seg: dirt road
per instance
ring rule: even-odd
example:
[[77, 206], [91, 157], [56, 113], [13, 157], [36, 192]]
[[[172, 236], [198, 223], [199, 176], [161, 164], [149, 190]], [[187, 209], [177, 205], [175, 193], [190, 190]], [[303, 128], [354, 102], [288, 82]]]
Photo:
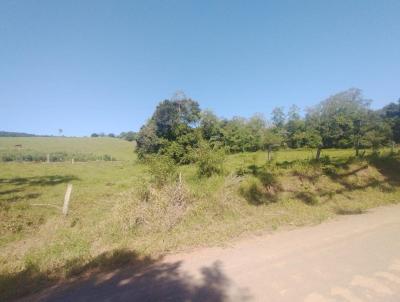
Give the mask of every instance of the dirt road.
[[364, 301], [400, 301], [400, 205], [374, 209], [362, 215], [346, 216], [315, 226], [280, 232], [270, 235], [259, 236], [237, 242], [228, 247], [199, 249], [191, 252], [168, 256], [161, 261], [153, 263], [150, 268], [140, 272], [131, 268], [112, 272], [70, 286], [56, 287], [36, 297], [35, 300], [52, 301], [267, 301], [304, 301], [308, 302], [341, 301], [359, 302]]

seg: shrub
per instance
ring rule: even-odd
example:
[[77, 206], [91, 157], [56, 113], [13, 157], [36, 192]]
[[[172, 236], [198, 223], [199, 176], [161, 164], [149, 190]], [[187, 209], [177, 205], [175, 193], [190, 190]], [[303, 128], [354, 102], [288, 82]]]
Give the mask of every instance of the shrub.
[[252, 172], [249, 168], [242, 165], [238, 168], [236, 170], [235, 174], [238, 176], [244, 176], [244, 175], [252, 173]]
[[181, 145], [176, 142], [172, 142], [162, 150], [162, 153], [168, 156], [173, 159], [176, 163], [187, 163], [181, 160], [184, 158], [186, 152], [184, 146]]
[[262, 184], [258, 179], [254, 178], [249, 178], [251, 179], [247, 179], [240, 185], [239, 190], [240, 195], [244, 197], [250, 204], [258, 205], [262, 204], [266, 201], [265, 194], [265, 190]]
[[265, 166], [256, 173], [256, 175], [264, 185], [264, 186], [268, 187], [275, 186], [279, 185], [279, 182], [277, 178], [277, 175], [270, 170], [266, 169], [269, 167]]
[[16, 158], [15, 154], [3, 154], [2, 157], [2, 161], [6, 162], [15, 161], [16, 159]]
[[332, 176], [337, 176], [338, 172], [337, 168], [333, 165], [327, 165], [323, 167], [322, 170], [325, 175]]
[[153, 155], [146, 157], [146, 161], [148, 165], [149, 172], [152, 178], [152, 182], [153, 182], [158, 186], [162, 186], [166, 184], [176, 177], [176, 166], [174, 160], [170, 157], [166, 155]]
[[104, 155], [103, 155], [102, 159], [105, 161], [112, 161], [112, 157], [110, 155], [106, 154]]
[[50, 154], [50, 161], [53, 162], [61, 162], [65, 161], [68, 155], [67, 153], [61, 152], [58, 152]]
[[219, 174], [223, 173], [223, 165], [225, 158], [225, 151], [220, 148], [213, 148], [207, 143], [202, 143], [196, 151], [196, 158], [198, 169], [198, 174], [201, 176], [211, 177], [214, 174]]
[[168, 232], [180, 223], [184, 218], [194, 198], [190, 191], [184, 183], [173, 182], [161, 187], [156, 187], [153, 185], [144, 183], [144, 188], [139, 188], [139, 191], [134, 191], [135, 197], [131, 198], [125, 198], [122, 202], [117, 204], [116, 208], [117, 220], [122, 232], [143, 232], [147, 233]]

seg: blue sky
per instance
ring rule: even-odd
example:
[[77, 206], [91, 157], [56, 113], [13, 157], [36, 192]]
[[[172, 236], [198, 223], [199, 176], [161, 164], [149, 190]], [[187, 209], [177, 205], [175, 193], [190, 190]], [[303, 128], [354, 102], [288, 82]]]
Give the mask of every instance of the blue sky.
[[400, 0], [379, 0], [251, 1], [191, 1], [187, 0], [141, 1], [66, 1], [1, 0], [0, 5], [0, 130], [19, 131], [41, 134], [56, 134], [61, 127], [66, 135], [89, 135], [93, 132], [117, 133], [128, 130], [138, 130], [151, 114], [159, 101], [170, 97], [177, 90], [183, 90], [187, 95], [200, 102], [202, 108], [211, 108], [218, 116], [230, 117], [238, 115], [247, 117], [258, 111], [268, 117], [273, 107], [280, 106], [288, 107], [293, 103], [303, 108], [313, 105], [334, 93], [352, 87], [362, 88], [366, 97], [373, 99], [374, 109], [400, 98]]

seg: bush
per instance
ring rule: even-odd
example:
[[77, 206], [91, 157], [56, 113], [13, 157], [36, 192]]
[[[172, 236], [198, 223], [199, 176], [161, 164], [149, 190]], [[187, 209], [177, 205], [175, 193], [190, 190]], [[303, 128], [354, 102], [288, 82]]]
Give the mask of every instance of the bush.
[[256, 178], [250, 178], [248, 179], [247, 179], [240, 185], [239, 190], [240, 195], [244, 197], [249, 203], [255, 205], [259, 205], [267, 202], [268, 201], [266, 197], [265, 190], [260, 180]]
[[133, 233], [141, 232], [148, 233], [161, 233], [168, 232], [180, 223], [184, 219], [190, 204], [194, 201], [194, 197], [184, 183], [172, 182], [160, 188], [150, 184], [145, 183], [143, 188], [139, 187], [139, 191], [134, 191], [135, 197], [126, 199], [117, 205], [117, 218], [118, 226], [124, 233], [128, 232]]
[[240, 167], [236, 169], [235, 174], [238, 176], [244, 176], [244, 175], [252, 173], [252, 172], [249, 168], [244, 166], [240, 166]]
[[68, 155], [67, 153], [61, 152], [58, 152], [50, 154], [50, 161], [53, 162], [61, 162], [65, 161]]
[[16, 159], [15, 155], [13, 154], [3, 154], [2, 157], [2, 161], [6, 162], [15, 161]]
[[176, 173], [176, 166], [174, 160], [170, 157], [166, 155], [153, 155], [146, 157], [146, 161], [148, 165], [149, 172], [152, 177], [152, 181], [158, 186], [162, 186], [166, 184], [172, 180], [176, 178], [177, 174]]
[[223, 165], [225, 158], [225, 150], [218, 148], [212, 148], [208, 143], [202, 143], [196, 151], [196, 155], [195, 157], [197, 162], [198, 170], [198, 174], [201, 176], [211, 177], [214, 174], [223, 174]]
[[112, 157], [110, 155], [106, 154], [104, 155], [103, 155], [102, 159], [105, 161], [112, 161]]

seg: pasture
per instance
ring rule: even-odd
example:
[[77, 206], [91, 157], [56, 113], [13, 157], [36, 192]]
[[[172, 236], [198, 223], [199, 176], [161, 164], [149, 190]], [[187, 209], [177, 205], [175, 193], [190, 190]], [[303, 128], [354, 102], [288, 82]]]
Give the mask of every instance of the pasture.
[[88, 157], [96, 157], [100, 159], [105, 155], [111, 157], [115, 160], [120, 161], [131, 161], [135, 159], [134, 144], [120, 139], [107, 137], [97, 138], [61, 137], [0, 137], [0, 162], [3, 156], [9, 154], [16, 155], [16, 161], [23, 161], [23, 155], [41, 155], [45, 157], [48, 154], [66, 154], [70, 158], [75, 157], [72, 155], [85, 155]]
[[[400, 198], [400, 159], [398, 154], [388, 156], [386, 150], [379, 156], [368, 156], [362, 159], [353, 159], [354, 150], [323, 150], [323, 163], [312, 163], [316, 150], [283, 150], [275, 152], [271, 163], [266, 163], [266, 152], [243, 153], [228, 155], [224, 163], [225, 173], [207, 178], [198, 176], [195, 165], [177, 166], [182, 182], [175, 181], [161, 188], [152, 185], [148, 166], [138, 161], [134, 153], [132, 144], [118, 139], [106, 138], [0, 138], [0, 151], [12, 152], [17, 144], [33, 152], [61, 152], [87, 154], [111, 154], [117, 161], [59, 162], [52, 163], [38, 162], [0, 162], [0, 301], [32, 292], [65, 278], [102, 267], [104, 256], [123, 250], [128, 250], [144, 256], [154, 256], [173, 251], [206, 245], [219, 245], [244, 234], [273, 231], [277, 229], [319, 223], [336, 215], [351, 214], [361, 214], [371, 207], [398, 202]], [[73, 183], [73, 188], [69, 215], [63, 218], [61, 211], [64, 195], [68, 183]], [[112, 262], [106, 265], [116, 266], [129, 263], [130, 259], [116, 256]]]

